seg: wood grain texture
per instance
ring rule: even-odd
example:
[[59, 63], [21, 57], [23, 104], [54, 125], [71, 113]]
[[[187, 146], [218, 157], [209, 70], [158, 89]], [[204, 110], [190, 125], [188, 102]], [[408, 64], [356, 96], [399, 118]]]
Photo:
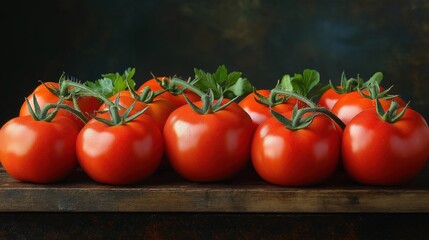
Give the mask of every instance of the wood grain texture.
[[187, 212], [286, 213], [412, 213], [429, 212], [429, 176], [427, 166], [414, 181], [405, 186], [395, 187], [379, 187], [365, 186], [354, 183], [340, 172], [323, 185], [297, 188], [276, 186], [264, 182], [251, 170], [244, 171], [241, 175], [230, 181], [206, 184], [187, 182], [171, 171], [165, 170], [158, 172], [144, 183], [131, 186], [113, 186], [97, 184], [80, 171], [63, 183], [48, 185], [32, 184], [19, 182], [13, 179], [1, 168], [0, 175], [0, 212]]

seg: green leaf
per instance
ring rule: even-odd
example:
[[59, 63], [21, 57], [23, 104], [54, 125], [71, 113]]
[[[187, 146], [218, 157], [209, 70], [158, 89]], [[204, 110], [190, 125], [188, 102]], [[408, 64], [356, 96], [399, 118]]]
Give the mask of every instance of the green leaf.
[[228, 73], [227, 69], [224, 65], [220, 65], [222, 66], [219, 66], [215, 73], [213, 74], [213, 78], [214, 82], [215, 82], [221, 85], [228, 80]]
[[294, 88], [292, 84], [292, 80], [290, 76], [291, 75], [285, 74], [287, 75], [284, 75], [280, 81], [279, 85], [281, 89], [285, 90], [286, 91], [294, 91]]
[[210, 89], [213, 93], [216, 100], [223, 96], [229, 99], [239, 96], [245, 95], [252, 92], [252, 86], [248, 79], [241, 77], [242, 73], [236, 71], [229, 73], [227, 69], [223, 64], [217, 68], [216, 72], [212, 74], [196, 68], [194, 69], [196, 82], [194, 85], [195, 86], [202, 91], [207, 93]]
[[107, 97], [109, 97], [113, 95], [114, 94], [111, 94], [113, 89], [113, 85], [112, 81], [108, 78], [101, 78], [103, 79], [99, 79], [94, 82], [89, 82], [88, 80], [85, 84], [92, 89]]
[[[111, 97], [116, 93], [127, 89], [129, 84], [133, 89], [135, 85], [135, 81], [131, 78], [135, 75], [135, 68], [128, 68], [122, 75], [118, 73], [113, 73], [101, 74], [102, 78], [97, 80], [93, 82], [89, 81], [86, 82], [85, 85], [98, 92], [106, 97]], [[128, 86], [127, 84], [128, 81]]]
[[305, 94], [309, 93], [313, 88], [317, 86], [317, 85], [320, 81], [320, 74], [316, 70], [306, 69], [305, 69], [303, 73], [303, 77], [302, 79], [304, 87]]
[[378, 72], [374, 73], [372, 77], [366, 82], [364, 83], [365, 85], [366, 86], [372, 83], [377, 82], [379, 84], [380, 84], [383, 78], [383, 74], [381, 72]]
[[231, 99], [238, 96], [242, 96], [251, 92], [252, 90], [252, 86], [249, 81], [245, 78], [239, 78], [236, 82], [225, 90], [225, 97], [228, 97], [226, 98]]
[[315, 88], [322, 86], [319, 84], [320, 80], [320, 75], [317, 71], [309, 69], [305, 69], [302, 75], [300, 74], [295, 73], [293, 77], [287, 74], [282, 77], [279, 84], [280, 88], [287, 91], [291, 91], [299, 94], [308, 98], [311, 98], [310, 93], [315, 92]]

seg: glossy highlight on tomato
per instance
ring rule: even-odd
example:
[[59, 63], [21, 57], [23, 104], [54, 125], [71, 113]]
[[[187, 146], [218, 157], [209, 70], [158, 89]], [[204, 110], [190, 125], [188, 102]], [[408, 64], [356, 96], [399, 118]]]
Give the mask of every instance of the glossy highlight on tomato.
[[57, 116], [50, 122], [32, 120], [34, 119], [30, 116], [23, 116], [14, 118], [7, 122], [0, 130], [0, 159], [4, 168], [9, 175], [18, 180], [26, 182], [39, 183], [51, 183], [63, 180], [75, 171], [77, 164], [75, 149], [76, 140], [79, 130], [70, 119], [63, 116]]
[[[168, 158], [173, 169], [181, 176], [191, 181], [202, 182], [220, 181], [230, 179], [240, 172], [248, 163], [250, 155], [250, 147], [252, 136], [252, 121], [246, 112], [234, 102], [227, 107], [214, 113], [204, 114], [197, 114], [189, 105], [185, 105], [175, 110], [169, 117], [165, 125], [163, 134]], [[195, 102], [197, 106], [201, 107], [201, 102]]]
[[404, 184], [412, 180], [421, 170], [429, 157], [429, 129], [427, 124], [423, 117], [415, 111], [411, 109], [407, 109], [402, 117], [397, 121], [393, 123], [389, 123], [380, 118], [375, 110], [367, 110], [360, 113], [354, 117], [346, 127], [343, 134], [342, 147], [342, 157], [345, 170], [352, 178], [361, 183], [375, 185], [397, 185]]
[[[254, 135], [252, 144], [251, 155], [253, 165], [256, 171], [261, 178], [270, 183], [283, 186], [303, 186], [316, 184], [320, 183], [330, 177], [336, 169], [339, 161], [341, 140], [336, 128], [331, 119], [323, 115], [317, 115], [309, 126], [298, 130], [291, 130], [287, 128], [274, 117], [269, 118], [258, 127]], [[291, 112], [281, 114], [289, 118], [291, 118]]]
[[[91, 119], [80, 132], [77, 138], [76, 145], [76, 150], [79, 163], [83, 170], [94, 180], [101, 183], [119, 185], [134, 184], [142, 181], [154, 173], [160, 164], [163, 154], [164, 146], [161, 133], [155, 121], [148, 115], [143, 114], [130, 122], [115, 126], [110, 126], [95, 119]], [[103, 117], [107, 118], [108, 113]]]

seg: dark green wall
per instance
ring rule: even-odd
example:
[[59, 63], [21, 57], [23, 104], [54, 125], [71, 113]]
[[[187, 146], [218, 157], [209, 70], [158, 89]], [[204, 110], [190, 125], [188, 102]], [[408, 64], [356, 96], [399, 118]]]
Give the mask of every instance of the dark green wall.
[[140, 83], [149, 78], [151, 71], [157, 75], [179, 75], [183, 77], [192, 76], [194, 66], [213, 72], [219, 64], [225, 64], [231, 70], [241, 71], [259, 88], [271, 88], [283, 74], [300, 72], [305, 68], [318, 69], [325, 84], [330, 79], [337, 82], [343, 70], [350, 76], [360, 75], [366, 79], [378, 70], [385, 74], [384, 86], [395, 84], [394, 92], [402, 95], [407, 100], [411, 100], [413, 107], [429, 118], [429, 2], [416, 0], [404, 1], [374, 0], [352, 1], [305, 1], [231, 0], [205, 1], [192, 0], [174, 1], [136, 1], [130, 0], [114, 1], [76, 0], [72, 1], [3, 1], [1, 6], [3, 31], [2, 37], [7, 43], [2, 45], [4, 93], [0, 102], [3, 109], [2, 122], [16, 115], [24, 97], [37, 85], [37, 80], [56, 81], [63, 70], [83, 80], [95, 80], [102, 73], [123, 70], [130, 65], [137, 68], [136, 80]]

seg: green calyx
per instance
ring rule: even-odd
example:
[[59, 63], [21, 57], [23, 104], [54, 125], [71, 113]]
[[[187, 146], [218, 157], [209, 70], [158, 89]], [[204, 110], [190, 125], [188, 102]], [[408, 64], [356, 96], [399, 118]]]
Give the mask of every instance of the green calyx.
[[79, 84], [78, 82], [68, 81], [64, 81], [64, 85], [71, 86], [79, 90], [81, 95], [87, 95], [94, 96], [100, 99], [108, 106], [108, 110], [111, 120], [104, 119], [94, 115], [89, 114], [93, 118], [110, 126], [114, 126], [121, 125], [125, 124], [133, 120], [142, 114], [146, 111], [147, 107], [144, 109], [130, 116], [130, 114], [135, 105], [137, 100], [127, 109], [125, 111], [121, 116], [119, 110], [124, 108], [119, 105], [119, 94], [116, 98], [114, 102], [110, 101], [107, 97], [95, 90], [83, 84]]
[[[53, 94], [59, 98], [62, 99], [66, 100], [70, 100], [72, 99], [72, 95], [78, 95], [78, 91], [75, 89], [69, 90], [69, 88], [64, 84], [63, 83], [67, 78], [67, 77], [64, 72], [63, 72], [58, 81], [58, 84], [59, 88], [49, 83], [45, 83], [41, 81], [38, 81], [42, 84]], [[74, 80], [72, 81], [77, 81], [75, 80]]]
[[[159, 85], [163, 90], [162, 91], [168, 91], [169, 93], [177, 96], [182, 94], [188, 89], [184, 87], [180, 87], [172, 82], [172, 80], [176, 79], [180, 79], [176, 76], [174, 76], [169, 79], [164, 77], [160, 79], [151, 73], [152, 77], [156, 80]], [[189, 78], [187, 81], [188, 84], [193, 85], [195, 84], [196, 80], [191, 81]], [[163, 92], [159, 93], [161, 94]]]
[[196, 106], [195, 104], [188, 99], [185, 93], [183, 93], [184, 98], [192, 109], [196, 112], [200, 114], [209, 114], [217, 112], [227, 107], [239, 97], [237, 96], [230, 100], [224, 104], [222, 104], [223, 96], [216, 100], [214, 93], [210, 88], [208, 91], [208, 93], [206, 93], [196, 87], [192, 85], [187, 82], [177, 78], [175, 78], [170, 80], [171, 83], [184, 88], [186, 88], [200, 96], [202, 103], [201, 107]]
[[367, 88], [369, 92], [369, 94], [364, 94], [366, 93], [362, 92], [360, 88], [357, 89], [361, 96], [372, 100], [379, 99], [383, 99], [387, 100], [392, 99], [398, 96], [399, 95], [390, 95], [389, 93], [393, 86], [392, 86], [382, 92], [380, 89], [379, 83], [375, 81], [370, 84], [366, 86], [366, 90]]
[[[345, 124], [334, 114], [327, 109], [323, 107], [319, 107], [313, 102], [307, 98], [295, 92], [287, 91], [276, 88], [271, 91], [271, 95], [281, 95], [295, 98], [300, 101], [304, 103], [309, 107], [306, 108], [298, 109], [298, 106], [296, 104], [293, 110], [291, 119], [287, 118], [281, 114], [271, 109], [271, 114], [287, 128], [291, 130], [297, 130], [305, 128], [309, 126], [312, 122], [314, 118], [317, 114], [323, 114], [327, 116], [337, 123], [343, 130], [345, 128]], [[304, 117], [305, 113], [315, 113], [311, 115]]]
[[316, 115], [311, 115], [306, 117], [302, 117], [304, 113], [300, 110], [298, 110], [298, 106], [296, 104], [292, 112], [292, 116], [291, 119], [289, 119], [283, 115], [277, 112], [272, 109], [270, 109], [271, 114], [281, 123], [288, 129], [293, 131], [306, 128], [307, 127], [311, 124], [315, 116]]
[[345, 74], [343, 70], [341, 77], [340, 85], [341, 87], [334, 86], [331, 81], [329, 81], [329, 85], [331, 89], [333, 89], [336, 93], [341, 94], [349, 93], [354, 91], [358, 91], [361, 89], [366, 88], [370, 85], [375, 83], [380, 84], [383, 78], [383, 74], [381, 72], [377, 72], [373, 74], [373, 75], [368, 81], [364, 82], [362, 78], [358, 74], [356, 78], [353, 78], [347, 79]]
[[[144, 113], [149, 107], [149, 106], [146, 107], [140, 111], [131, 115], [130, 114], [134, 107], [137, 101], [136, 101], [127, 109], [125, 111], [122, 115], [120, 115], [119, 110], [120, 109], [119, 102], [120, 101], [116, 100], [114, 104], [109, 106], [108, 110], [111, 120], [106, 119], [99, 117], [95, 115], [91, 115], [93, 118], [109, 126], [116, 126], [123, 125], [127, 123], [132, 121]], [[119, 95], [118, 98], [116, 98], [119, 99]]]
[[307, 106], [312, 107], [316, 107], [316, 104], [306, 97], [298, 93], [292, 91], [284, 90], [283, 90], [279, 88], [275, 88], [271, 90], [270, 95], [270, 99], [276, 98], [278, 95], [282, 95], [284, 97], [288, 97], [286, 98], [293, 97], [306, 104]]
[[330, 88], [334, 90], [336, 93], [341, 94], [349, 93], [356, 90], [357, 88], [363, 81], [358, 74], [357, 78], [353, 78], [347, 79], [344, 71], [343, 70], [341, 77], [340, 86], [342, 87], [338, 87], [332, 84], [332, 82], [330, 79], [329, 84]]
[[[302, 129], [306, 128], [311, 125], [312, 121], [313, 121], [315, 116], [319, 114], [323, 114], [327, 116], [333, 120], [343, 129], [345, 128], [345, 125], [340, 119], [327, 109], [322, 107], [311, 107], [299, 109], [297, 105], [293, 108], [291, 119], [286, 118], [286, 117], [272, 109], [270, 111], [272, 115], [288, 129], [293, 131]], [[308, 116], [303, 116], [307, 113], [314, 113]]]
[[[46, 104], [42, 109], [39, 104], [37, 100], [35, 95], [33, 95], [33, 106], [32, 108], [29, 101], [26, 97], [25, 100], [26, 103], [30, 114], [35, 121], [42, 121], [49, 122], [53, 120], [57, 114], [59, 109], [64, 109], [70, 112], [80, 119], [84, 124], [88, 121], [87, 119], [82, 113], [79, 109], [75, 109], [65, 104], [63, 104], [64, 99], [60, 98], [58, 102], [53, 104]], [[49, 112], [50, 109], [54, 109], [54, 111]], [[75, 97], [73, 96], [74, 101], [75, 101]]]
[[133, 98], [139, 101], [147, 104], [148, 103], [152, 103], [154, 99], [155, 98], [163, 93], [167, 91], [166, 89], [158, 91], [152, 91], [149, 86], [144, 87], [140, 94], [135, 91], [132, 87], [128, 85], [128, 88], [130, 93]]
[[405, 113], [406, 109], [408, 108], [409, 102], [406, 105], [398, 114], [398, 109], [400, 108], [399, 104], [392, 100], [389, 109], [386, 111], [385, 112], [378, 98], [376, 98], [376, 109], [377, 113], [380, 117], [382, 119], [386, 122], [390, 123], [394, 123], [397, 121], [402, 118], [402, 117]]
[[254, 88], [253, 87], [253, 92], [255, 95], [254, 100], [260, 104], [270, 107], [272, 107], [286, 102], [289, 98], [290, 97], [282, 96], [281, 96], [277, 94], [270, 94], [270, 96], [268, 98], [264, 96], [257, 92], [258, 91]]

